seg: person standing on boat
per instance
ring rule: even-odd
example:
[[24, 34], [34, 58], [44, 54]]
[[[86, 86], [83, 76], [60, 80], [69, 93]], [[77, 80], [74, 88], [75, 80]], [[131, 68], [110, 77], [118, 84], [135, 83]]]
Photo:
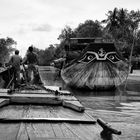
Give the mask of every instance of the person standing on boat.
[[15, 50], [15, 53], [11, 58], [9, 62], [10, 66], [11, 64], [13, 68], [14, 80], [15, 83], [17, 87], [18, 86], [20, 85], [20, 67], [22, 60], [21, 56], [19, 56], [19, 50]]
[[39, 61], [38, 60], [38, 56], [33, 50], [33, 46], [31, 46], [33, 45], [29, 46], [28, 51], [25, 57], [25, 58], [22, 63], [23, 64], [27, 63], [28, 67], [28, 75], [27, 73], [28, 77], [28, 82], [32, 82], [32, 74], [33, 72], [33, 77], [34, 79], [37, 74], [38, 76], [38, 65]]

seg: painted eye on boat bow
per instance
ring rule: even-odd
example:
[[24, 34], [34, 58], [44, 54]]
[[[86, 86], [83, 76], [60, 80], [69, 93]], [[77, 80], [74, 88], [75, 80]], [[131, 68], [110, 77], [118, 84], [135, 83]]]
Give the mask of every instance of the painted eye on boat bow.
[[120, 61], [120, 60], [116, 54], [117, 53], [112, 53], [114, 54], [109, 54], [107, 55], [107, 59], [113, 63], [115, 63], [119, 61]]
[[79, 62], [88, 62], [92, 61], [96, 58], [95, 54], [90, 54], [88, 53], [82, 57], [80, 61], [79, 59]]

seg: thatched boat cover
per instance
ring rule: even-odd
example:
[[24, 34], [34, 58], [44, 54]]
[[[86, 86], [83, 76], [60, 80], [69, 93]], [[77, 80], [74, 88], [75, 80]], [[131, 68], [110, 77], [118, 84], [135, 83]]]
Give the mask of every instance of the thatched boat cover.
[[115, 87], [123, 83], [126, 79], [128, 72], [128, 65], [123, 58], [119, 53], [115, 47], [116, 46], [112, 43], [89, 43], [86, 48], [82, 51], [80, 56], [74, 59], [65, 65], [61, 73], [63, 80], [69, 85], [79, 88], [99, 89], [106, 89], [110, 88]]

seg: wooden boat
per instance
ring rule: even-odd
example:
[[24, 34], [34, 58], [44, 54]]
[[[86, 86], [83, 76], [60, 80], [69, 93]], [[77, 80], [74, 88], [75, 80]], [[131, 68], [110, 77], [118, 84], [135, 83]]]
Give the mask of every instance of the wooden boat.
[[[125, 81], [128, 74], [128, 65], [119, 53], [115, 47], [116, 46], [112, 43], [93, 42], [96, 40], [89, 39], [85, 39], [85, 43], [83, 39], [77, 39], [75, 38], [70, 40], [69, 46], [66, 46], [66, 63], [62, 69], [61, 74], [63, 80], [64, 80], [67, 85], [77, 88], [84, 88], [94, 90], [105, 90], [114, 89]], [[78, 57], [73, 57], [74, 53], [75, 52], [80, 53], [76, 56]]]
[[69, 91], [60, 90], [60, 87], [50, 86], [44, 86], [44, 91], [43, 89], [39, 90], [15, 90], [9, 93], [9, 89], [0, 89], [0, 139], [3, 140], [94, 140], [119, 140], [114, 134], [120, 135], [122, 132], [115, 130], [107, 125], [105, 122], [100, 119], [96, 121], [86, 110], [78, 100], [78, 99], [73, 96]]

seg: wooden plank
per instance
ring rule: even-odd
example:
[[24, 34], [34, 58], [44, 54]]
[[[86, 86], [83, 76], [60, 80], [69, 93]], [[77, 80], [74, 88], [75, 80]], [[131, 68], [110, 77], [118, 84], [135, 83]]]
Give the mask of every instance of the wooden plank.
[[11, 123], [10, 124], [8, 123], [0, 123], [0, 140], [16, 140], [17, 135], [20, 125], [19, 123], [15, 123], [17, 124], [13, 123], [15, 124]]
[[42, 93], [38, 94], [32, 94], [28, 93], [30, 94], [26, 94], [22, 93], [24, 94], [20, 94], [16, 93], [12, 94], [1, 93], [0, 96], [0, 98], [12, 98], [10, 99], [15, 98], [19, 98], [17, 99], [22, 98], [32, 98], [30, 99], [37, 98], [39, 101], [39, 97], [41, 99], [46, 99], [44, 100], [51, 99], [57, 99], [57, 100], [62, 99], [65, 100], [63, 99], [68, 100], [78, 100], [73, 96], [67, 96], [63, 95], [57, 96], [53, 94], [40, 94]]
[[[15, 106], [15, 111], [16, 109], [17, 113], [13, 112], [13, 114], [11, 114], [10, 118], [26, 118], [30, 120], [27, 124], [26, 120], [24, 123], [17, 122], [19, 123], [14, 123], [14, 125], [11, 124], [13, 124], [12, 122], [4, 123], [0, 123], [0, 124], [3, 128], [0, 131], [4, 133], [4, 131], [9, 131], [4, 135], [3, 133], [2, 138], [0, 134], [0, 139], [10, 139], [10, 135], [13, 134], [11, 138], [14, 139], [19, 139], [23, 140], [27, 138], [31, 140], [45, 139], [48, 140], [54, 139], [55, 140], [59, 139], [60, 140], [66, 139], [77, 140], [81, 139], [81, 140], [85, 139], [89, 140], [99, 138], [98, 140], [100, 140], [99, 135], [102, 129], [102, 128], [96, 125], [97, 124], [77, 123], [57, 122], [49, 123], [51, 122], [39, 121], [32, 121], [35, 117], [35, 119], [48, 117], [52, 116], [51, 117], [52, 120], [53, 115], [55, 120], [61, 118], [63, 119], [62, 117], [63, 116], [70, 113], [70, 116], [73, 116], [73, 119], [77, 118], [75, 116], [80, 119], [87, 119], [88, 121], [88, 116], [84, 116], [87, 114], [83, 113], [79, 113], [62, 107], [50, 106], [35, 106], [29, 105], [31, 106]], [[11, 111], [9, 110], [7, 111], [12, 113], [13, 106], [10, 106]], [[22, 111], [24, 112], [22, 113], [18, 113]], [[7, 130], [7, 127], [11, 128]], [[9, 106], [6, 106], [5, 109]], [[89, 117], [89, 121], [91, 120]], [[0, 109], [3, 110], [3, 109], [4, 108]], [[66, 129], [66, 131], [63, 130]], [[63, 118], [66, 119], [68, 118]]]
[[50, 107], [46, 107], [49, 109], [44, 109], [44, 111], [47, 115], [48, 117], [59, 118], [66, 118], [77, 119], [86, 120], [90, 120], [96, 122], [96, 120], [92, 117], [91, 117], [86, 113], [82, 112], [84, 113], [73, 111], [75, 110], [69, 110], [71, 109], [64, 108], [61, 106], [58, 107], [54, 106], [55, 107], [52, 106]]
[[[92, 121], [96, 122], [95, 119], [92, 118], [87, 115], [87, 113], [83, 113], [75, 112], [75, 111], [64, 108], [61, 106], [57, 107], [57, 106], [31, 106], [25, 105], [26, 106], [17, 105], [19, 106], [9, 105], [11, 106], [7, 106], [1, 109], [0, 112], [1, 119], [24, 119], [28, 118], [30, 119], [26, 121], [30, 121], [31, 118], [35, 118], [35, 120], [33, 120], [33, 122], [37, 119], [41, 119], [39, 121], [49, 121], [53, 120], [58, 122], [59, 121], [69, 121], [70, 119], [71, 123], [73, 120], [73, 122], [77, 120], [85, 121], [86, 120], [90, 122], [91, 121], [92, 123]], [[48, 117], [48, 120], [47, 119]]]
[[[51, 122], [45, 123], [47, 122], [41, 123], [43, 122], [37, 123], [38, 122], [32, 123], [34, 122], [26, 124], [27, 124], [27, 128], [29, 135], [29, 136], [31, 140], [38, 139], [44, 139], [42, 138], [49, 140], [68, 140], [74, 140], [79, 139], [70, 131], [72, 130], [67, 129], [64, 124], [67, 123], [59, 122], [60, 123], [56, 122], [50, 123]], [[62, 118], [60, 115], [61, 113], [60, 111], [64, 109], [64, 113], [66, 109], [62, 108], [64, 107], [48, 106], [42, 106], [44, 107], [39, 106], [38, 108], [34, 106], [30, 106], [29, 111], [27, 113], [26, 117], [31, 117], [31, 119], [35, 118], [36, 117], [51, 117], [52, 120], [52, 117], [55, 117], [54, 120]], [[85, 114], [83, 113], [77, 113], [76, 111], [76, 114], [79, 114], [80, 117], [80, 114]], [[74, 113], [74, 111], [70, 111], [72, 110], [69, 111]], [[67, 130], [65, 131], [64, 130], [65, 128]], [[63, 124], [63, 129], [62, 127]], [[65, 133], [66, 132], [67, 132], [67, 134]]]
[[[47, 139], [50, 137], [54, 138], [55, 137], [54, 132], [50, 129], [52, 129], [50, 123], [46, 124], [47, 123], [30, 123], [26, 124], [27, 126], [27, 131], [29, 135], [29, 138], [33, 140], [36, 139], [44, 139], [42, 138]], [[49, 127], [46, 127], [47, 126]]]
[[61, 87], [55, 86], [45, 86], [43, 87], [47, 89], [45, 90], [50, 90], [55, 92], [56, 91], [60, 92], [58, 93], [60, 94], [67, 95], [71, 95], [71, 92], [70, 92], [66, 90], [62, 90]]
[[66, 107], [73, 109], [80, 112], [83, 112], [85, 109], [79, 101], [71, 101], [63, 100], [63, 106]]
[[[17, 139], [18, 131], [19, 133], [20, 123], [0, 123], [0, 139], [5, 140], [13, 140]], [[24, 111], [23, 106], [14, 106], [8, 105], [10, 106], [6, 106], [0, 109], [0, 117], [7, 118], [22, 118], [22, 117], [24, 113]]]
[[25, 123], [21, 123], [20, 126], [20, 127], [17, 134], [16, 139], [19, 140], [29, 140], [28, 132], [27, 131], [26, 124]]
[[0, 89], [0, 93], [8, 93], [6, 92], [10, 89]]
[[[33, 140], [38, 139], [36, 140], [41, 139], [47, 139], [51, 137], [54, 138], [55, 136], [54, 132], [52, 128], [52, 125], [50, 123], [40, 122], [38, 123], [26, 123], [27, 127], [27, 129], [30, 139]], [[46, 107], [42, 106], [30, 106], [27, 112], [25, 117], [30, 118], [34, 118], [38, 117], [39, 118], [43, 117], [44, 118], [49, 117], [48, 114], [45, 113], [44, 110], [48, 110], [48, 109], [47, 105]]]
[[61, 96], [57, 96], [62, 100], [74, 101], [78, 101], [79, 100], [75, 97], [70, 95], [66, 96], [68, 95], [59, 95]]
[[38, 94], [16, 94], [8, 95], [10, 94], [1, 93], [0, 96], [0, 98], [10, 98], [10, 101], [14, 103], [29, 103], [44, 104], [58, 104], [56, 105], [62, 104], [62, 100], [58, 97], [54, 95], [50, 94], [52, 95], [48, 94], [50, 95]]
[[61, 129], [61, 128], [58, 123], [54, 123], [52, 124], [51, 124], [56, 138], [64, 138], [64, 135], [62, 130]]
[[[50, 92], [42, 89], [43, 90], [15, 90], [14, 89], [13, 94], [17, 93], [15, 94], [50, 94]], [[10, 89], [0, 89], [0, 93], [8, 93], [8, 90]]]
[[88, 128], [86, 131], [86, 127], [87, 128], [85, 124], [65, 124], [68, 129], [72, 131], [75, 135], [75, 136], [81, 140], [92, 140], [97, 139], [98, 140], [102, 140], [101, 135], [100, 137], [100, 132], [102, 131], [98, 131], [101, 130], [96, 128], [96, 125], [89, 125], [87, 126], [92, 126], [93, 130], [97, 129], [97, 130], [96, 131], [92, 131], [94, 132], [89, 134], [88, 132]]
[[65, 123], [62, 123], [58, 125], [62, 128], [61, 129], [63, 134], [65, 138], [72, 138], [70, 139], [74, 138], [73, 139], [75, 138], [76, 139], [75, 135], [72, 133], [72, 131], [67, 128]]
[[[60, 94], [67, 95], [71, 95], [71, 93], [69, 91], [65, 90], [61, 90], [61, 88], [57, 86], [45, 86], [43, 87], [47, 89], [45, 90], [41, 89], [43, 90], [24, 90], [18, 91], [20, 90], [16, 90], [12, 93], [17, 93], [20, 94], [18, 93], [27, 94], [52, 94], [51, 90], [55, 92], [57, 90]], [[0, 89], [0, 93], [7, 93], [9, 89]], [[48, 92], [47, 90], [48, 88]]]
[[49, 107], [44, 107], [44, 112], [48, 117], [49, 119], [49, 117], [52, 118], [59, 118], [58, 111], [59, 113], [60, 109], [64, 108], [61, 106], [56, 106], [58, 107], [54, 106], [47, 106]]
[[13, 122], [18, 123], [24, 122], [28, 123], [32, 123], [30, 122], [35, 123], [43, 122], [48, 123], [46, 122], [53, 123], [74, 123], [79, 124], [77, 123], [88, 124], [95, 124], [96, 122], [95, 121], [87, 120], [78, 119], [64, 118], [0, 118], [0, 122], [7, 123]]
[[56, 91], [57, 89], [57, 91], [60, 90], [60, 87], [56, 86], [43, 86], [47, 89], [48, 89]]
[[29, 104], [27, 103], [32, 104], [46, 104], [57, 105], [61, 105], [62, 103], [63, 102], [59, 99], [55, 97], [50, 98], [49, 96], [49, 98], [45, 97], [47, 98], [39, 97], [22, 97], [22, 98], [19, 96], [15, 96], [17, 97], [11, 97], [11, 102], [14, 103], [20, 103]]
[[9, 106], [4, 106], [4, 107], [0, 109], [0, 118], [12, 118], [10, 119], [15, 118], [22, 118], [24, 111], [23, 107], [24, 108], [26, 108], [22, 106], [18, 106], [8, 105]]
[[[72, 125], [70, 124], [65, 124], [67, 128], [71, 131], [72, 131], [72, 134], [73, 132], [75, 136], [80, 140], [87, 140], [87, 137], [84, 132], [83, 133], [81, 129], [80, 132], [75, 129], [73, 123]], [[76, 127], [80, 127], [79, 123], [77, 126], [76, 124]]]
[[100, 137], [100, 132], [103, 131], [96, 126], [98, 125], [94, 125], [90, 124], [92, 125], [86, 124], [80, 124], [79, 127], [75, 125], [74, 124], [74, 129], [76, 129], [76, 130], [81, 132], [82, 131], [87, 138], [88, 139], [90, 140], [91, 138], [94, 139], [92, 140], [97, 139], [97, 137]]
[[[30, 139], [39, 139], [43, 138], [48, 139], [57, 139], [61, 140], [66, 139], [71, 139], [75, 140], [78, 139], [71, 131], [64, 126], [63, 125], [63, 129], [62, 128], [61, 126], [66, 123], [55, 122], [51, 123], [50, 122], [46, 123], [47, 122], [41, 123], [43, 122], [37, 123], [31, 123], [31, 126], [29, 122], [28, 125], [27, 123], [28, 127], [27, 129], [30, 136]], [[41, 106], [37, 108], [37, 107], [32, 106], [28, 109], [30, 110], [26, 113], [28, 114], [27, 117], [33, 117], [31, 118], [38, 117], [51, 117], [52, 120], [53, 116], [55, 120], [57, 119], [61, 119], [64, 114], [61, 114], [62, 109], [65, 113], [65, 110], [70, 110], [66, 112], [67, 115], [69, 111], [73, 113], [80, 114], [77, 116], [79, 116], [78, 118], [82, 119], [84, 118], [80, 116], [82, 115], [83, 117], [84, 113], [78, 113], [74, 111], [64, 108], [60, 106], [61, 107], [51, 106], [45, 106], [41, 107]], [[65, 131], [63, 130], [64, 129], [67, 129], [67, 134], [64, 134]], [[70, 137], [65, 137], [68, 136]], [[75, 119], [74, 117], [73, 119]]]
[[[13, 103], [21, 103], [28, 104], [26, 103], [32, 104], [30, 103], [38, 104], [42, 104], [61, 105], [61, 104], [65, 107], [67, 107], [75, 110], [80, 112], [84, 111], [84, 108], [77, 99], [73, 96], [66, 96], [64, 95], [56, 96], [52, 94], [17, 94], [17, 93], [10, 95], [12, 94], [8, 95], [10, 94], [1, 93], [0, 96], [1, 98], [9, 98], [10, 102]], [[6, 101], [5, 99], [5, 104], [8, 103], [8, 99]], [[4, 105], [4, 100], [3, 103]]]
[[57, 91], [61, 93], [59, 94], [66, 95], [71, 95], [72, 93], [66, 90], [59, 90]]
[[[19, 93], [24, 94], [48, 94], [50, 93], [45, 90], [21, 90], [23, 91], [19, 91]], [[17, 93], [18, 93], [18, 91], [14, 92]]]
[[10, 103], [10, 99], [4, 99], [0, 98], [0, 107], [2, 107], [9, 104]]

